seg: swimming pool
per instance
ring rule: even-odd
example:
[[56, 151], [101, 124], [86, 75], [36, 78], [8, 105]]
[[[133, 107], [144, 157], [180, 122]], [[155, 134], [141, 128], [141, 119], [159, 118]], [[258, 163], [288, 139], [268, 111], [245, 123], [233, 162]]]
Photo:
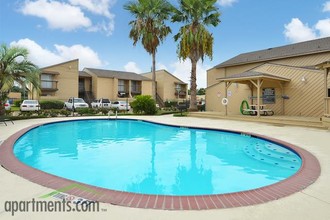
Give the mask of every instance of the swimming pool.
[[19, 160], [27, 165], [51, 174], [86, 184], [113, 190], [143, 194], [181, 196], [226, 194], [255, 189], [273, 184], [283, 180], [293, 175], [300, 169], [302, 162], [300, 157], [293, 151], [279, 144], [246, 134], [233, 132], [162, 125], [139, 120], [79, 120], [57, 123], [52, 123], [37, 127], [26, 133], [17, 140], [14, 146], [14, 154]]

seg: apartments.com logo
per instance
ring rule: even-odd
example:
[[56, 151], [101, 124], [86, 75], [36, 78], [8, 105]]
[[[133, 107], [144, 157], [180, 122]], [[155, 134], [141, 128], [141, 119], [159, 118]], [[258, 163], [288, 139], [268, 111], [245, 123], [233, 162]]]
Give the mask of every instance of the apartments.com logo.
[[[101, 209], [99, 202], [89, 200], [71, 195], [67, 194], [65, 192], [75, 188], [95, 194], [99, 194], [99, 193], [86, 187], [82, 186], [78, 184], [74, 184], [58, 189], [52, 192], [39, 197], [38, 199], [32, 199], [28, 201], [5, 201], [4, 208], [5, 212], [10, 212], [12, 216], [19, 212], [45, 212], [49, 213], [54, 212], [98, 212], [102, 211], [103, 212], [108, 210], [104, 209]], [[53, 198], [53, 200], [46, 201], [47, 198]]]

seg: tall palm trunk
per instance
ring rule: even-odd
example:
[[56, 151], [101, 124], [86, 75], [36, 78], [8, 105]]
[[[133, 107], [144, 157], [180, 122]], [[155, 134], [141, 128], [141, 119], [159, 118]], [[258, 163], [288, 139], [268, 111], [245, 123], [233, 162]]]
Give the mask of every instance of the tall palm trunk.
[[156, 56], [154, 51], [152, 54], [152, 95], [154, 100], [156, 100], [156, 58], [155, 58]]
[[[5, 109], [4, 105], [7, 97], [8, 96], [8, 92], [1, 92], [0, 90], [0, 116], [3, 115], [5, 115]], [[3, 86], [0, 84], [1, 87], [0, 88]]]
[[196, 77], [197, 61], [195, 59], [191, 59], [192, 66], [191, 73], [191, 79], [190, 96], [190, 108], [189, 106], [190, 111], [197, 111], [197, 106], [196, 89], [197, 91]]

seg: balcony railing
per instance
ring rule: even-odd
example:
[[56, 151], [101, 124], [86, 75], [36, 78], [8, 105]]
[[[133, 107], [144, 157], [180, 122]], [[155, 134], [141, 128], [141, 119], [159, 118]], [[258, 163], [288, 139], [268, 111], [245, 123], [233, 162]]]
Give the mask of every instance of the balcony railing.
[[58, 89], [57, 84], [58, 86], [58, 81], [50, 80], [41, 80], [41, 90], [44, 91], [57, 91]]
[[118, 91], [117, 97], [120, 98], [125, 98], [129, 97], [129, 92], [127, 91]]
[[181, 92], [176, 91], [175, 94], [175, 96], [178, 96], [179, 94], [179, 98], [185, 98], [187, 93], [185, 92], [187, 91], [179, 91]]

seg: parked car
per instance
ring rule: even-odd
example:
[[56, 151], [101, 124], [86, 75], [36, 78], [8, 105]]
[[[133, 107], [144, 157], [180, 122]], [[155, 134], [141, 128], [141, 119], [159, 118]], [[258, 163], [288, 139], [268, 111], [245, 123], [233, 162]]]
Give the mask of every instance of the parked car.
[[94, 100], [91, 104], [91, 107], [94, 108], [106, 108], [110, 109], [111, 107], [111, 101], [108, 99], [107, 99], [102, 98], [98, 100]]
[[130, 104], [128, 102], [124, 101], [115, 101], [111, 103], [111, 108], [113, 108], [119, 110], [125, 110], [129, 111], [131, 108]]
[[39, 100], [25, 100], [21, 103], [20, 107], [20, 111], [39, 111], [40, 109], [40, 105], [38, 101]]
[[74, 110], [78, 108], [89, 108], [89, 105], [81, 98], [69, 98], [67, 102], [64, 103], [64, 108], [65, 108], [69, 110]]
[[4, 105], [6, 111], [7, 110], [11, 110], [11, 105], [9, 101], [10, 100], [7, 100]]

